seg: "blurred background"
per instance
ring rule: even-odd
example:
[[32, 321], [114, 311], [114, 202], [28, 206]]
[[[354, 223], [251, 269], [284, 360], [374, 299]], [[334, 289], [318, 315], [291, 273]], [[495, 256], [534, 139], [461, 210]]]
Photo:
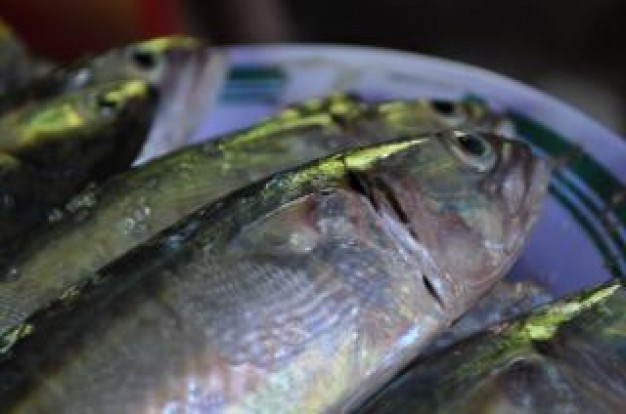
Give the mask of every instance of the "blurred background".
[[0, 0], [0, 14], [36, 53], [62, 62], [92, 51], [98, 51], [134, 40], [153, 36], [184, 32], [206, 37], [221, 45], [278, 42], [317, 42], [368, 45], [399, 49], [444, 57], [481, 66], [507, 75], [533, 85], [565, 100], [621, 134], [626, 134], [626, 65], [623, 22], [626, 17], [626, 0], [573, 1], [569, 0], [509, 0], [505, 2], [493, 0], [438, 1], [400, 0], [317, 0], [313, 1], [275, 0]]

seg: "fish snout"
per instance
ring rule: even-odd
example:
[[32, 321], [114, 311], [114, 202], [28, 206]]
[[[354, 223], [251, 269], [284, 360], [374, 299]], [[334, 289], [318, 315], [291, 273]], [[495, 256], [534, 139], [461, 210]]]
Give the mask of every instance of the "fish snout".
[[500, 195], [502, 199], [505, 222], [504, 246], [506, 254], [516, 257], [524, 241], [537, 219], [548, 185], [550, 177], [550, 168], [547, 162], [534, 154], [529, 146], [523, 143], [515, 141], [506, 141], [503, 145], [501, 161], [503, 169], [501, 177]]

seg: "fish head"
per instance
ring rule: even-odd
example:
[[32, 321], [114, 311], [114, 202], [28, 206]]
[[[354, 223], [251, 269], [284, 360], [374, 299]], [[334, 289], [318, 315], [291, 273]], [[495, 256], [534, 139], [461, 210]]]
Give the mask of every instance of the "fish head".
[[410, 101], [390, 101], [377, 106], [378, 115], [383, 123], [391, 128], [398, 134], [420, 133], [445, 129], [472, 128], [489, 131], [499, 131], [503, 124], [507, 124], [505, 118], [499, 115], [482, 102], [471, 100], [465, 100], [459, 101], [439, 99], [419, 99]]
[[190, 142], [191, 136], [217, 100], [226, 75], [226, 60], [223, 52], [196, 39], [182, 36], [174, 36], [155, 39], [129, 46], [125, 54], [131, 67], [138, 68], [157, 89], [160, 95], [160, 102], [152, 129], [138, 161], [139, 163], [182, 146]]
[[408, 230], [408, 244], [427, 264], [424, 277], [430, 290], [451, 314], [457, 316], [501, 278], [515, 260], [537, 216], [549, 180], [549, 171], [546, 163], [534, 155], [526, 144], [489, 133], [448, 131], [425, 136], [412, 150], [403, 151], [380, 162], [375, 170], [374, 187], [385, 186], [384, 191], [378, 191], [378, 205], [386, 210], [386, 216], [397, 217]]
[[170, 82], [172, 76], [177, 77], [178, 72], [182, 70], [185, 65], [196, 64], [196, 60], [206, 64], [211, 54], [205, 43], [193, 37], [181, 36], [170, 36], [147, 40], [126, 46], [116, 54], [111, 55], [112, 60], [119, 60], [122, 69], [129, 77], [142, 79], [157, 87], [163, 87], [165, 83]]
[[158, 95], [158, 103], [157, 114], [142, 154], [140, 158], [144, 160], [181, 146], [189, 141], [191, 133], [215, 101], [222, 83], [226, 69], [224, 54], [213, 48], [207, 47], [206, 43], [195, 38], [183, 36], [170, 36], [147, 40], [109, 51], [93, 57], [87, 57], [54, 72], [44, 79], [40, 88], [48, 94], [66, 93], [87, 87], [128, 80], [137, 80], [146, 82]]
[[[16, 155], [41, 167], [60, 168], [64, 165], [82, 165], [94, 163], [104, 153], [110, 154], [114, 151], [121, 157], [132, 140], [133, 146], [141, 145], [146, 136], [155, 112], [157, 99], [149, 85], [142, 81], [133, 80], [108, 83], [76, 91], [42, 103], [36, 102], [4, 118], [0, 124], [0, 131], [6, 131], [4, 140], [0, 149]], [[14, 138], [8, 139], [9, 133]]]
[[85, 157], [84, 165], [93, 171], [94, 178], [98, 179], [101, 175], [105, 176], [126, 169], [138, 155], [146, 141], [156, 115], [160, 101], [160, 97], [151, 85], [141, 80], [127, 80], [108, 83], [85, 89], [76, 93], [83, 99], [75, 104], [80, 107], [84, 121], [82, 127], [83, 133], [74, 135], [79, 139], [88, 138], [82, 146]]
[[65, 90], [76, 89], [91, 85], [115, 81], [133, 79], [142, 80], [157, 88], [161, 86], [170, 72], [188, 60], [193, 56], [205, 50], [204, 43], [194, 38], [181, 36], [171, 36], [134, 43], [121, 48], [113, 49], [96, 56], [80, 60], [62, 70], [59, 74], [73, 74]]
[[11, 93], [29, 83], [35, 76], [45, 72], [38, 61], [33, 57], [13, 30], [0, 17], [0, 94], [2, 101], [9, 100], [5, 95]]
[[96, 132], [105, 127], [120, 127], [127, 120], [140, 118], [154, 110], [157, 97], [153, 89], [146, 82], [138, 80], [111, 82], [83, 89], [63, 96], [53, 101], [48, 111], [40, 116], [36, 124], [44, 127], [48, 126], [50, 130], [57, 130], [61, 132], [81, 129], [85, 132]]

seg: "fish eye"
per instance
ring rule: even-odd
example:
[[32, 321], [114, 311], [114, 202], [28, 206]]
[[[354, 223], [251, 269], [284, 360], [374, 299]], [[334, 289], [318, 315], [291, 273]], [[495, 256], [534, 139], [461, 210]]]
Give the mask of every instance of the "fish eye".
[[143, 50], [134, 50], [131, 55], [131, 58], [136, 65], [143, 70], [150, 70], [155, 68], [158, 64], [158, 60], [156, 56], [152, 52]]
[[116, 110], [119, 106], [119, 101], [113, 97], [107, 94], [103, 94], [98, 97], [96, 102], [97, 108], [100, 114], [104, 116], [111, 116]]
[[449, 116], [454, 114], [455, 112], [455, 105], [453, 102], [441, 100], [433, 100], [431, 103], [432, 108], [438, 113], [445, 116]]
[[484, 172], [492, 168], [496, 162], [496, 154], [490, 142], [480, 134], [476, 133], [465, 133], [453, 132], [454, 139], [451, 148], [461, 161], [480, 172]]
[[488, 149], [487, 146], [488, 144], [481, 138], [474, 134], [465, 134], [458, 137], [458, 141], [462, 149], [469, 154], [478, 157], [484, 156]]

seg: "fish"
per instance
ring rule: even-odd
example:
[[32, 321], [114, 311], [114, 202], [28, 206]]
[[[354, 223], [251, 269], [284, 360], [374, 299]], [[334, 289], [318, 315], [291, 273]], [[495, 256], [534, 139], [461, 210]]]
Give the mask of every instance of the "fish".
[[0, 19], [0, 102], [6, 96], [17, 90], [48, 71], [52, 67], [42, 60], [33, 56], [11, 28], [4, 20]]
[[39, 101], [78, 91], [82, 89], [119, 81], [137, 80], [146, 82], [159, 93], [160, 97], [157, 115], [146, 146], [139, 157], [143, 160], [163, 152], [166, 146], [183, 145], [198, 125], [201, 116], [205, 116], [216, 98], [225, 74], [225, 60], [223, 54], [216, 49], [208, 47], [207, 42], [189, 36], [167, 36], [136, 42], [95, 55], [83, 57], [66, 65], [60, 66], [37, 78], [10, 94], [3, 95], [0, 99], [0, 111], [4, 112], [34, 101]]
[[343, 93], [294, 105], [252, 127], [182, 149], [117, 176], [100, 186], [86, 190], [71, 200], [58, 222], [47, 231], [43, 232], [8, 263], [0, 273], [8, 283], [0, 283], [0, 333], [18, 323], [40, 307], [45, 306], [75, 284], [80, 284], [87, 276], [208, 202], [214, 201], [240, 187], [279, 171], [349, 148], [388, 140], [400, 134], [414, 134], [440, 128], [478, 126], [495, 129], [506, 121], [497, 119], [481, 104], [473, 102], [453, 102], [447, 105], [426, 100], [399, 102], [366, 103], [355, 97]]
[[621, 413], [626, 405], [626, 292], [621, 281], [615, 280], [597, 287], [537, 308], [522, 317], [497, 324], [474, 336], [434, 355], [417, 359], [399, 377], [394, 379], [357, 412], [362, 414], [455, 413], [588, 413], [592, 412]]
[[37, 312], [4, 337], [4, 357], [0, 362], [0, 403], [9, 412], [117, 413], [122, 412], [341, 412], [350, 410], [394, 374], [493, 285], [511, 265], [539, 211], [549, 172], [544, 162], [532, 154], [525, 144], [490, 134], [448, 131], [413, 136], [339, 153], [256, 182], [202, 208], [94, 274], [88, 284], [67, 293], [48, 308]]
[[147, 136], [155, 114], [158, 98], [144, 81], [121, 81], [101, 85], [67, 94], [42, 102], [35, 102], [0, 116], [0, 190], [3, 201], [0, 205], [0, 242], [2, 251], [18, 251], [15, 239], [25, 237], [26, 232], [38, 224], [45, 223], [51, 210], [64, 204], [90, 182], [96, 182], [128, 168], [139, 152]]
[[167, 79], [173, 67], [180, 64], [191, 53], [203, 47], [201, 42], [193, 38], [175, 36], [170, 38], [159, 38], [131, 44], [123, 47], [110, 50], [94, 56], [86, 56], [56, 68], [49, 73], [33, 80], [21, 90], [3, 98], [3, 108], [16, 107], [32, 101], [41, 100], [73, 92], [88, 87], [112, 82], [128, 80], [142, 80], [155, 88], [159, 88]]

